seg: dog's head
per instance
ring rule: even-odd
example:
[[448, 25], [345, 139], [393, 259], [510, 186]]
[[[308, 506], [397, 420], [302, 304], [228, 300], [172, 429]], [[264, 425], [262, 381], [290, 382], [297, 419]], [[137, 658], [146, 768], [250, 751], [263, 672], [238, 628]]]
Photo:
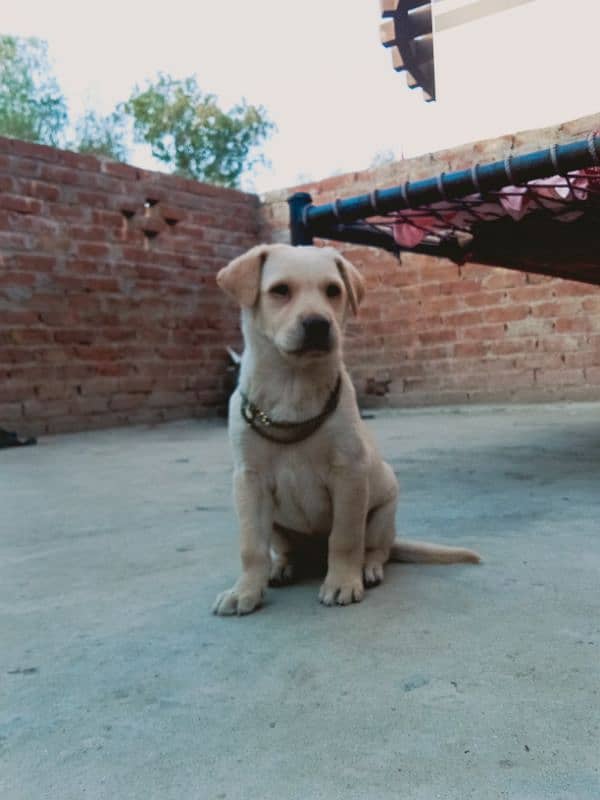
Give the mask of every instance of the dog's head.
[[256, 246], [219, 271], [217, 278], [218, 285], [238, 302], [251, 318], [254, 325], [277, 349], [286, 359], [303, 360], [320, 359], [339, 352], [343, 327], [348, 311], [355, 314], [364, 294], [364, 283], [357, 269], [332, 247], [293, 247], [281, 244]]

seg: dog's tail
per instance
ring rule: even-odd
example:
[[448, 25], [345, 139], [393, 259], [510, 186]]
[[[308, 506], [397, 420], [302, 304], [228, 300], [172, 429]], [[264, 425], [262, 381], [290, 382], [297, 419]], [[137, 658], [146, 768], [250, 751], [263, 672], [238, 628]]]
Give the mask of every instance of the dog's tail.
[[470, 549], [437, 545], [425, 542], [402, 539], [396, 539], [392, 546], [390, 554], [390, 561], [395, 562], [442, 564], [461, 563], [480, 563], [481, 559], [478, 554]]

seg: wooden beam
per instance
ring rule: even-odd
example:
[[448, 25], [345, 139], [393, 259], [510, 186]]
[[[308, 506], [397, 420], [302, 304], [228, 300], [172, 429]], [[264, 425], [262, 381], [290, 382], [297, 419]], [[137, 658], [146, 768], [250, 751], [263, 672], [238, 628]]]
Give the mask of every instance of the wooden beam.
[[406, 10], [410, 10], [417, 7], [431, 3], [431, 0], [380, 0], [380, 7], [382, 15], [389, 15], [395, 13], [399, 6], [401, 6]]
[[408, 12], [408, 18], [410, 31], [405, 32], [412, 38], [432, 33], [432, 17], [431, 6], [428, 2], [426, 5], [420, 6], [413, 9]]
[[450, 11], [443, 12], [436, 15], [436, 31], [439, 32], [462, 25], [508, 10], [512, 8], [532, 2], [532, 0], [476, 0]]
[[380, 9], [382, 15], [388, 15], [393, 14], [396, 10], [399, 4], [400, 0], [380, 0]]
[[411, 41], [411, 48], [413, 53], [414, 63], [419, 64], [433, 59], [433, 35], [432, 33], [419, 37]]
[[406, 66], [401, 53], [397, 46], [393, 46], [391, 49], [392, 63], [393, 69], [397, 71], [401, 71], [406, 68]]
[[381, 42], [384, 47], [389, 47], [395, 44], [396, 39], [395, 28], [395, 23], [393, 19], [385, 19], [380, 25], [380, 34]]
[[417, 80], [414, 76], [413, 74], [408, 71], [406, 71], [406, 80], [408, 87], [412, 89], [417, 87], [419, 84]]

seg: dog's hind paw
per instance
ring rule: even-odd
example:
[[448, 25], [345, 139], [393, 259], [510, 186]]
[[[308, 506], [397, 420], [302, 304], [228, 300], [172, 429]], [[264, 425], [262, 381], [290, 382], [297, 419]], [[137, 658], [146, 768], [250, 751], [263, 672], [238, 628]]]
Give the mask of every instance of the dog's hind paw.
[[280, 562], [275, 562], [272, 564], [269, 581], [269, 586], [278, 587], [290, 584], [294, 578], [294, 567], [290, 562], [282, 561]]
[[366, 563], [363, 569], [363, 574], [364, 584], [366, 588], [371, 588], [380, 584], [383, 580], [384, 572], [383, 565], [377, 562]]

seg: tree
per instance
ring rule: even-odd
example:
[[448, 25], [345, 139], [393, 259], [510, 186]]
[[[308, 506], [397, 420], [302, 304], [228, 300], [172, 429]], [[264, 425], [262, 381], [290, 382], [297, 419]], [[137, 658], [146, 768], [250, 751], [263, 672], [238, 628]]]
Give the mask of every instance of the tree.
[[76, 140], [71, 146], [79, 152], [108, 157], [120, 161], [125, 161], [128, 155], [128, 151], [125, 141], [126, 135], [124, 115], [118, 110], [107, 116], [103, 117], [93, 110], [87, 110], [77, 123], [75, 127]]
[[60, 135], [67, 122], [67, 112], [66, 103], [51, 69], [46, 43], [36, 38], [21, 38], [10, 36], [0, 36], [0, 134], [12, 137], [56, 146], [59, 142]]
[[226, 112], [219, 107], [215, 96], [201, 91], [194, 76], [179, 80], [160, 73], [155, 81], [142, 90], [136, 87], [123, 108], [134, 118], [134, 133], [137, 141], [150, 144], [154, 156], [174, 169], [177, 174], [229, 187], [237, 186], [242, 173], [249, 171], [258, 163], [266, 163], [263, 156], [256, 154], [256, 149], [273, 130], [274, 125], [268, 118], [264, 108], [241, 102]]

